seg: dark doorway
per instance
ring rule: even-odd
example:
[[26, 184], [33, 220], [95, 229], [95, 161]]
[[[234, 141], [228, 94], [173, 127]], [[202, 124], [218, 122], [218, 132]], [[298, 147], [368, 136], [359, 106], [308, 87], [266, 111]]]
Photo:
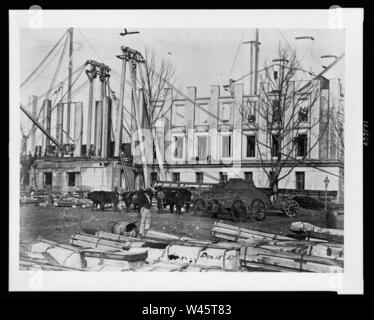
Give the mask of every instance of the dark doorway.
[[47, 186], [52, 186], [52, 172], [44, 172], [44, 184]]
[[68, 186], [75, 186], [76, 184], [76, 173], [74, 172], [69, 172], [67, 173], [68, 177]]

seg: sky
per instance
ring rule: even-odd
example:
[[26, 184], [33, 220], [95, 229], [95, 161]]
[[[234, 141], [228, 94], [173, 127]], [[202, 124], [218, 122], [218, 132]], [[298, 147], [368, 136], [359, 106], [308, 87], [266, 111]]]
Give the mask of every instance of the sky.
[[[221, 87], [227, 84], [230, 78], [235, 80], [248, 73], [250, 69], [250, 47], [241, 42], [255, 40], [255, 29], [179, 29], [175, 28], [165, 29], [133, 29], [128, 31], [137, 31], [141, 33], [122, 37], [118, 34], [124, 30], [103, 28], [93, 29], [82, 29], [74, 28], [74, 47], [73, 66], [74, 70], [90, 59], [105, 63], [115, 70], [109, 83], [118, 96], [119, 88], [119, 74], [121, 70], [121, 60], [116, 57], [120, 52], [120, 47], [125, 45], [144, 53], [145, 46], [154, 49], [158, 58], [167, 60], [173, 65], [175, 72], [174, 86], [185, 92], [185, 88], [189, 86], [197, 86], [197, 97], [209, 97], [210, 85], [220, 85], [222, 95], [228, 94]], [[323, 69], [322, 65], [328, 65], [334, 61], [330, 58], [322, 59], [321, 55], [340, 55], [345, 51], [344, 30], [336, 29], [259, 29], [260, 48], [259, 63], [259, 69], [276, 57], [276, 51], [279, 45], [295, 49], [297, 56], [305, 68], [319, 74]], [[20, 39], [20, 77], [22, 82], [31, 73], [61, 37], [67, 29], [56, 28], [34, 29], [23, 28], [21, 32]], [[47, 91], [52, 80], [63, 46], [62, 42], [57, 50], [48, 60], [36, 77], [32, 78], [21, 90], [21, 102], [25, 105], [29, 104], [29, 95], [40, 95]], [[328, 78], [340, 78], [344, 83], [344, 58], [324, 76]], [[67, 50], [61, 63], [61, 69], [56, 79], [56, 84], [67, 76], [68, 63]], [[87, 87], [73, 97], [73, 101], [83, 101], [85, 115], [87, 103], [88, 89]], [[239, 83], [244, 83], [244, 92], [248, 94], [249, 86], [249, 77], [245, 77]], [[313, 36], [313, 41], [294, 39], [301, 36]], [[23, 117], [21, 121], [26, 129], [30, 127], [30, 122]], [[84, 82], [87, 78], [84, 72], [77, 82], [77, 85]], [[125, 98], [129, 95], [130, 89], [127, 85], [125, 89]], [[93, 100], [99, 100], [98, 86]]]

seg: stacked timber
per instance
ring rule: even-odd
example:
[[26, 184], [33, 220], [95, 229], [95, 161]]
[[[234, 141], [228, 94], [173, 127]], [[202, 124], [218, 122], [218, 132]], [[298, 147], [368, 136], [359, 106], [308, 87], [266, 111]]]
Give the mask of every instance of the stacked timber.
[[[101, 231], [95, 233], [95, 237], [125, 244], [130, 247], [135, 243], [139, 243], [139, 246], [148, 250], [148, 256], [146, 262], [152, 264], [160, 262], [164, 262], [188, 266], [192, 265], [201, 269], [212, 269], [237, 270], [239, 265], [238, 261], [240, 245], [229, 243], [213, 243], [210, 241], [201, 241], [186, 237], [179, 237], [175, 235], [160, 232], [152, 230], [148, 230], [145, 237], [142, 237], [140, 240], [126, 236], [109, 233]], [[153, 236], [150, 238], [146, 237], [149, 235]], [[93, 238], [93, 241], [99, 241]]]
[[76, 246], [85, 248], [89, 248], [105, 250], [128, 250], [131, 248], [142, 247], [146, 244], [140, 241], [136, 241], [133, 237], [133, 241], [125, 241], [127, 242], [121, 241], [122, 242], [104, 239], [100, 237], [82, 233], [78, 233], [71, 236], [70, 240], [70, 244]]
[[[339, 243], [315, 241], [299, 240], [281, 235], [243, 228], [219, 222], [215, 222], [212, 229], [212, 236], [218, 238], [236, 242], [241, 244], [240, 253], [240, 266], [246, 268], [259, 271], [318, 272], [342, 272], [344, 261], [344, 249], [343, 245]], [[313, 231], [319, 231], [316, 226]], [[311, 226], [306, 224], [305, 227], [311, 228]], [[292, 228], [300, 227], [299, 224]]]
[[334, 243], [326, 243], [307, 241], [271, 241], [267, 240], [257, 244], [258, 247], [275, 251], [287, 252], [291, 252], [327, 258], [340, 260], [344, 260], [344, 249], [343, 245]]
[[295, 239], [281, 235], [254, 230], [251, 230], [246, 228], [235, 226], [217, 221], [213, 225], [211, 233], [212, 236], [219, 239], [231, 241], [243, 241], [248, 242], [255, 241], [253, 242], [264, 240], [286, 240], [291, 241]]
[[271, 271], [290, 272], [307, 272], [330, 273], [343, 272], [344, 262], [340, 259], [333, 259], [310, 255], [304, 253], [288, 252], [281, 252], [283, 251], [265, 249], [261, 247], [246, 246], [241, 248], [240, 253], [240, 262], [242, 266], [252, 269]]
[[229, 271], [237, 271], [239, 267], [239, 250], [233, 249], [227, 249], [203, 247], [180, 245], [170, 245], [165, 250], [163, 255], [161, 256], [160, 261], [172, 262], [176, 264], [181, 264], [187, 266], [193, 266], [203, 268], [223, 269]]
[[[231, 271], [238, 270], [239, 266], [239, 253], [240, 245], [229, 243], [213, 243], [210, 241], [201, 241], [186, 237], [179, 237], [175, 235], [160, 232], [152, 230], [148, 230], [146, 235], [152, 235], [151, 239], [146, 236], [139, 239], [127, 236], [114, 234], [102, 231], [96, 232], [95, 237], [88, 238], [86, 234], [83, 239], [81, 234], [74, 235], [71, 239], [90, 240], [91, 244], [86, 242], [78, 244], [82, 246], [95, 246], [98, 244], [111, 246], [123, 249], [136, 246], [148, 251], [146, 263], [151, 265], [158, 264], [157, 270], [162, 271], [170, 271], [168, 267], [162, 268], [166, 264], [174, 264], [170, 267], [173, 271], [176, 265], [187, 267], [194, 266], [200, 270], [207, 269], [215, 269]], [[77, 241], [73, 241], [72, 244], [77, 245]], [[118, 246], [112, 244], [114, 242], [118, 243]], [[140, 271], [144, 271], [146, 266]], [[149, 266], [149, 270], [154, 267]], [[103, 242], [99, 239], [107, 241]]]
[[36, 259], [32, 260], [23, 258], [22, 262], [25, 268], [29, 262], [34, 265], [38, 264], [42, 270], [45, 270], [44, 266], [47, 264], [61, 269], [68, 268], [81, 271], [131, 271], [141, 266], [144, 262], [147, 256], [147, 250], [140, 251], [138, 247], [134, 250], [130, 249], [126, 251], [114, 249], [106, 251], [95, 249], [79, 248], [67, 245], [61, 244], [51, 241], [43, 239], [39, 239], [30, 245], [29, 252], [34, 255], [38, 253], [40, 258], [40, 254], [48, 260], [48, 263]]
[[24, 259], [20, 259], [19, 265], [20, 269], [20, 270], [35, 271], [39, 270], [44, 271], [87, 271], [85, 270], [79, 269], [61, 266], [58, 266], [49, 264], [45, 264], [38, 262], [30, 260]]
[[131, 237], [129, 232], [128, 235], [120, 235], [103, 231], [97, 231], [95, 234], [96, 237], [102, 239], [114, 241], [118, 242], [123, 243], [132, 247], [134, 243], [134, 247], [139, 247], [160, 248], [165, 248], [168, 244], [168, 242], [160, 241], [159, 240], [144, 238], [140, 238], [142, 239]]
[[141, 238], [142, 241], [154, 241], [161, 242], [167, 245], [172, 244], [179, 245], [200, 246], [206, 246], [212, 248], [238, 249], [241, 246], [233, 243], [223, 242], [204, 240], [199, 240], [184, 236], [180, 236], [162, 232], [157, 231], [149, 229]]
[[336, 229], [332, 229], [322, 228], [309, 223], [299, 221], [291, 223], [290, 227], [290, 231], [294, 233], [299, 235], [301, 234], [307, 238], [312, 238], [324, 240], [329, 242], [344, 243], [344, 230]]

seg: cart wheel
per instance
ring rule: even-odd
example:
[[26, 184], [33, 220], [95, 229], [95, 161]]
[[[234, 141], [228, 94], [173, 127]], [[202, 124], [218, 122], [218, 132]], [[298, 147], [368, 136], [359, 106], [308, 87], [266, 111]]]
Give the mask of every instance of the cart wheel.
[[251, 207], [251, 211], [253, 218], [257, 221], [261, 221], [266, 217], [267, 211], [266, 206], [264, 201], [260, 199], [256, 199], [252, 201]]
[[248, 215], [248, 208], [246, 203], [242, 200], [235, 200], [231, 208], [231, 214], [234, 220], [237, 221], [245, 220]]
[[295, 200], [288, 200], [286, 204], [285, 210], [285, 214], [289, 217], [294, 217], [296, 216], [296, 212], [299, 207], [299, 205], [297, 201]]
[[196, 213], [198, 211], [204, 213], [206, 213], [207, 208], [207, 204], [205, 200], [203, 198], [200, 198], [196, 199], [196, 200], [194, 204], [194, 213]]

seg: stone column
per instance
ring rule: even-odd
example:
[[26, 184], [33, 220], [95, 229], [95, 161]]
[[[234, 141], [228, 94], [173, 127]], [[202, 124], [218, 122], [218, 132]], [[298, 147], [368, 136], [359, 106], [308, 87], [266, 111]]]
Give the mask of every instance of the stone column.
[[75, 105], [74, 134], [75, 147], [74, 154], [75, 157], [80, 157], [81, 155], [82, 144], [83, 128], [83, 103], [81, 102], [76, 102]]
[[102, 157], [106, 159], [109, 155], [109, 149], [111, 138], [111, 131], [110, 133], [111, 127], [111, 100], [109, 97], [105, 97], [105, 103], [103, 106], [103, 110], [102, 139]]
[[323, 80], [322, 78], [321, 82], [320, 103], [320, 113], [319, 136], [320, 137], [319, 144], [319, 160], [328, 160], [329, 140], [329, 120], [328, 116], [329, 112], [329, 84], [328, 80]]
[[[314, 159], [318, 159], [319, 157], [319, 147], [320, 145], [318, 141], [319, 135], [320, 125], [319, 127], [320, 115], [320, 97], [318, 97], [310, 109], [310, 121], [311, 127], [310, 134], [308, 134], [310, 141], [308, 141], [309, 147], [309, 148], [313, 148], [310, 151], [310, 158]], [[315, 80], [315, 82], [311, 85], [314, 86], [318, 86], [318, 82], [316, 82], [320, 80]], [[310, 97], [309, 101], [314, 98], [315, 97]], [[313, 96], [316, 93], [312, 93]]]
[[99, 156], [99, 152], [100, 150], [100, 155], [101, 157], [102, 141], [102, 101], [96, 101], [95, 112], [95, 152], [97, 156]]
[[219, 101], [220, 89], [219, 85], [212, 85], [210, 88], [209, 112], [210, 113], [209, 118], [209, 137], [210, 149], [211, 163], [218, 163], [219, 159], [218, 152], [218, 133], [217, 129], [218, 125], [218, 111]]
[[96, 78], [96, 74], [95, 71], [91, 71], [87, 70], [86, 73], [89, 79], [89, 96], [88, 103], [87, 124], [87, 133], [86, 152], [87, 157], [90, 153], [91, 141], [92, 119], [93, 99], [93, 93], [94, 79]]
[[56, 139], [62, 146], [63, 142], [63, 122], [64, 106], [62, 102], [61, 102], [57, 105], [56, 110], [57, 114], [56, 115]]
[[339, 112], [339, 90], [340, 88], [339, 79], [333, 79], [329, 81], [329, 95], [330, 103], [329, 114], [330, 112], [329, 119], [330, 124], [329, 127], [329, 141], [330, 145], [329, 152], [329, 159], [338, 159], [338, 133], [337, 131], [339, 127], [338, 110]]
[[242, 117], [241, 113], [243, 101], [244, 88], [243, 84], [236, 84], [234, 88], [233, 110], [233, 128], [234, 126], [232, 137], [232, 156], [233, 162], [241, 162], [242, 146]]
[[193, 102], [191, 102], [194, 101], [195, 103], [196, 99], [196, 87], [187, 87], [187, 95], [192, 101], [186, 101], [185, 108], [185, 112], [186, 134], [185, 142], [186, 154], [186, 159], [188, 163], [196, 163], [196, 160], [194, 158], [194, 124], [195, 106]]
[[171, 161], [171, 156], [172, 150], [170, 149], [171, 143], [171, 109], [172, 103], [173, 89], [171, 88], [167, 88], [165, 89], [164, 90], [164, 100], [163, 113], [165, 113], [164, 120], [164, 150], [161, 150], [161, 153], [164, 153], [164, 158], [166, 163]]
[[120, 153], [122, 138], [123, 115], [123, 107], [124, 93], [125, 85], [126, 65], [126, 61], [124, 58], [120, 58], [122, 59], [122, 65], [121, 80], [120, 87], [119, 100], [118, 104], [119, 103], [116, 116], [115, 141], [115, 147], [114, 156], [118, 156]]
[[[46, 122], [46, 130], [50, 135], [51, 131], [51, 106], [52, 102], [50, 99], [46, 99], [48, 100], [45, 100]], [[51, 151], [49, 150], [50, 144], [50, 140], [46, 135], [45, 139], [46, 143], [46, 150]]]

